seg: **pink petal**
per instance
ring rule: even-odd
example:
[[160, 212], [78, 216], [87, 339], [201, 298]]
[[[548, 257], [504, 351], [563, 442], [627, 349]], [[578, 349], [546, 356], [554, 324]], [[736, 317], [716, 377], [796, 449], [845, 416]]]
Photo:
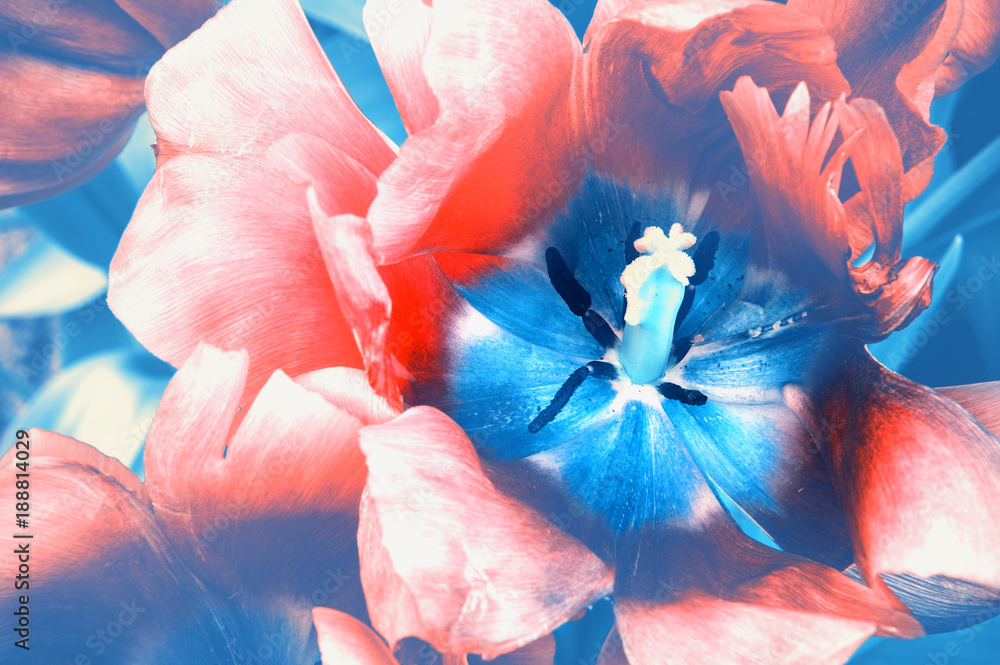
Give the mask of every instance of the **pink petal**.
[[955, 36], [962, 11], [960, 2], [928, 2], [904, 6], [899, 3], [832, 0], [790, 0], [788, 6], [819, 18], [835, 40], [840, 68], [851, 84], [854, 95], [872, 99], [884, 109], [901, 145], [907, 182], [903, 200], [911, 200], [926, 186], [931, 174], [933, 156], [944, 143], [945, 131], [928, 123], [929, 106], [934, 94], [935, 75]]
[[[158, 137], [158, 163], [182, 153], [208, 154], [229, 159], [247, 159], [260, 170], [258, 161], [270, 144], [285, 135], [304, 132], [325, 137], [330, 143], [378, 175], [393, 158], [392, 150], [375, 128], [357, 108], [321, 50], [297, 2], [293, 0], [234, 0], [188, 39], [168, 53], [151, 71], [146, 92], [151, 121]], [[248, 194], [235, 183], [232, 188]]]
[[[0, 559], [11, 580], [0, 589], [0, 599], [8, 616], [8, 641], [1, 647], [5, 662], [71, 663], [80, 652], [93, 656], [97, 645], [109, 661], [124, 661], [147, 650], [150, 644], [163, 644], [175, 636], [177, 625], [194, 620], [206, 603], [197, 582], [177, 559], [154, 519], [146, 489], [134, 474], [113, 458], [106, 457], [90, 446], [57, 434], [32, 428], [25, 440], [31, 445], [11, 448], [0, 462], [0, 468], [11, 487], [0, 499], [13, 530], [15, 512], [28, 512], [27, 528], [15, 530]], [[28, 598], [30, 629], [29, 651], [15, 658], [14, 640], [23, 638], [12, 631], [22, 595]], [[17, 473], [28, 474], [29, 511], [18, 509], [14, 483]], [[128, 640], [101, 641], [96, 631], [106, 634], [110, 622], [128, 626]], [[26, 548], [25, 561], [14, 551]], [[19, 573], [20, 563], [26, 563], [26, 569]], [[14, 464], [24, 461], [22, 469]]]
[[312, 612], [313, 620], [318, 636], [320, 651], [323, 658], [323, 665], [399, 665], [379, 636], [364, 624], [351, 616], [339, 611], [322, 607], [315, 607]]
[[368, 214], [378, 248], [390, 263], [418, 251], [494, 251], [520, 239], [543, 209], [559, 205], [570, 182], [582, 174], [566, 170], [575, 139], [569, 118], [570, 86], [579, 57], [579, 42], [558, 10], [544, 0], [485, 1], [441, 0], [433, 8], [434, 23], [423, 60], [424, 75], [439, 104], [436, 123], [406, 141], [395, 163], [381, 176], [378, 196]]
[[[331, 366], [362, 366], [355, 341], [339, 307], [299, 188], [278, 172], [248, 171], [247, 163], [238, 159], [224, 160], [209, 156], [183, 155], [159, 167], [143, 195], [111, 265], [108, 305], [150, 351], [175, 365], [182, 364], [201, 340], [227, 350], [247, 349], [252, 362], [244, 405], [248, 403], [276, 368], [293, 375]], [[249, 186], [251, 177], [258, 183], [254, 192], [239, 195], [228, 188]]]
[[369, 469], [369, 481], [363, 506], [359, 540], [363, 560], [362, 579], [373, 624], [393, 645], [406, 636], [420, 637], [444, 653], [477, 653], [488, 659], [518, 648], [550, 632], [580, 609], [609, 591], [613, 573], [594, 553], [527, 507], [500, 493], [484, 474], [471, 443], [460, 428], [440, 412], [427, 407], [415, 407], [388, 424], [362, 429], [361, 443]]
[[955, 40], [951, 43], [947, 58], [938, 70], [935, 91], [936, 96], [947, 95], [956, 90], [967, 79], [992, 65], [1000, 53], [1000, 5], [989, 0], [963, 0], [962, 5], [962, 18], [960, 28]]
[[694, 592], [671, 604], [659, 605], [628, 601], [616, 604], [617, 627], [623, 634], [630, 663], [646, 665], [686, 665], [690, 663], [709, 665], [762, 662], [777, 665], [840, 665], [875, 631], [870, 623], [813, 613], [719, 600]]
[[[201, 579], [210, 580], [226, 595], [238, 593], [310, 607], [320, 605], [364, 611], [357, 585], [355, 540], [358, 504], [365, 478], [363, 459], [357, 445], [357, 432], [363, 422], [277, 372], [264, 387], [236, 431], [231, 433], [247, 369], [246, 353], [224, 353], [202, 344], [168, 385], [146, 441], [146, 482], [158, 521], [181, 557]], [[368, 387], [343, 385], [342, 393], [352, 387], [362, 393], [345, 398], [356, 405], [376, 404]], [[260, 570], [285, 570], [281, 576], [261, 575]], [[372, 423], [382, 420], [376, 412], [366, 418]], [[291, 555], [296, 565], [287, 566]]]
[[0, 107], [0, 208], [26, 204], [52, 196], [77, 186], [97, 173], [113, 159], [124, 144], [143, 106], [143, 78], [62, 62], [57, 59], [13, 52], [0, 54], [0, 87], [4, 92], [4, 102]]
[[375, 178], [360, 165], [351, 165], [351, 159], [320, 138], [297, 134], [285, 138], [273, 145], [269, 153], [271, 160], [297, 183], [304, 185], [314, 229], [337, 300], [358, 345], [371, 382], [379, 394], [386, 396], [395, 407], [402, 408], [402, 400], [396, 380], [392, 358], [387, 349], [387, 338], [392, 302], [377, 269], [378, 258], [374, 252], [371, 230], [365, 218], [350, 214], [335, 214], [342, 210], [363, 209], [375, 194]]
[[[636, 579], [619, 579], [615, 591], [615, 614], [625, 653], [630, 663], [712, 663], [723, 664], [752, 662], [759, 656], [772, 663], [842, 663], [863, 640], [875, 634], [909, 638], [924, 634], [917, 620], [883, 600], [879, 595], [836, 570], [799, 557], [765, 547], [742, 534], [717, 505], [706, 506], [699, 520], [669, 527], [644, 541], [646, 563], [638, 563]], [[604, 657], [615, 662], [617, 649], [613, 639], [609, 638]]]
[[324, 369], [297, 376], [294, 381], [311, 392], [319, 394], [339, 409], [357, 418], [365, 425], [382, 424], [399, 415], [400, 411], [389, 403], [386, 399], [372, 390], [365, 375], [361, 370], [351, 368], [337, 367]]
[[888, 594], [878, 575], [887, 573], [910, 574], [925, 578], [940, 575], [1000, 589], [1000, 528], [994, 516], [1000, 503], [1000, 442], [960, 406], [930, 389], [918, 385], [888, 371], [861, 349], [846, 357], [820, 386], [806, 389], [790, 386], [785, 389], [786, 400], [811, 432], [826, 459], [850, 522], [859, 570], [866, 581]]
[[836, 66], [833, 43], [818, 21], [773, 2], [735, 2], [687, 3], [637, 3], [625, 9], [592, 37], [586, 59], [585, 117], [591, 142], [607, 146], [594, 152], [593, 161], [600, 170], [644, 188], [667, 189], [692, 217], [697, 217], [709, 193], [718, 186], [720, 172], [735, 161], [734, 145], [723, 137], [729, 131], [717, 99], [720, 91], [731, 88], [739, 75], [748, 74], [780, 98], [785, 98], [799, 82], [806, 81], [816, 100], [830, 100], [850, 89]]
[[433, 11], [430, 5], [419, 0], [373, 0], [365, 3], [363, 15], [369, 39], [406, 129], [409, 134], [415, 134], [431, 126], [438, 116], [438, 102], [424, 74], [422, 63], [432, 23]]
[[267, 160], [266, 151], [278, 138], [301, 131], [316, 132], [355, 161], [323, 172], [340, 179], [326, 183], [331, 191], [353, 192], [347, 209], [336, 211], [363, 214], [368, 202], [351, 188], [353, 183], [383, 169], [394, 156], [390, 147], [354, 105], [317, 44], [298, 4], [292, 0], [236, 0], [156, 64], [146, 87], [150, 116], [158, 137], [158, 171], [139, 204], [113, 262], [109, 301], [113, 310], [150, 351], [177, 365], [203, 340], [225, 349], [247, 348], [253, 363], [248, 386], [249, 398], [279, 366], [291, 375], [335, 365], [361, 365], [354, 340], [335, 301], [302, 193]]
[[938, 393], [955, 401], [975, 417], [979, 422], [1000, 439], [1000, 382], [987, 382], [983, 383], [945, 387], [935, 389]]

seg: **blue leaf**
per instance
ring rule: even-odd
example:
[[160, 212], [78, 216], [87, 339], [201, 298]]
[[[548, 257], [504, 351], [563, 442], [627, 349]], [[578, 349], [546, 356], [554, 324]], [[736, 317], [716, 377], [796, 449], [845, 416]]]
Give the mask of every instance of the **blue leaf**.
[[374, 53], [367, 39], [321, 24], [313, 23], [313, 29], [324, 51], [355, 102], [364, 114], [384, 133], [397, 144], [401, 143], [407, 135]]
[[368, 38], [364, 25], [362, 15], [362, 10], [365, 4], [364, 0], [301, 0], [301, 4], [307, 16], [339, 30], [352, 38], [359, 38], [367, 42]]
[[90, 357], [58, 373], [39, 390], [14, 420], [0, 445], [8, 447], [14, 439], [14, 430], [36, 427], [54, 431], [90, 444], [127, 465], [132, 465], [138, 458], [155, 409], [170, 377], [163, 369], [163, 365], [145, 353], [128, 350], [117, 350]]
[[956, 172], [930, 195], [917, 206], [904, 222], [904, 254], [933, 233], [937, 228], [956, 208], [995, 176], [1000, 168], [1000, 137], [998, 137]]
[[17, 258], [0, 271], [0, 317], [36, 317], [56, 314], [64, 310], [77, 308], [101, 294], [107, 287], [107, 275], [96, 267], [71, 255], [42, 235], [37, 235]]

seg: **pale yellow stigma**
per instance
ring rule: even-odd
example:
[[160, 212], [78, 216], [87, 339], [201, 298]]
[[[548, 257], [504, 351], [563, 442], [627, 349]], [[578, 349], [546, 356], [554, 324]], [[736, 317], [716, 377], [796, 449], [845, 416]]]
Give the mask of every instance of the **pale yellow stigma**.
[[634, 242], [635, 249], [643, 254], [630, 263], [622, 273], [620, 280], [626, 290], [627, 304], [625, 322], [633, 326], [638, 325], [645, 320], [653, 299], [651, 293], [644, 293], [642, 287], [651, 276], [660, 268], [666, 268], [672, 277], [683, 286], [688, 286], [689, 278], [695, 274], [695, 266], [692, 258], [684, 251], [694, 245], [697, 239], [693, 234], [684, 231], [680, 224], [674, 223], [671, 228], [668, 237], [659, 227], [651, 226], [646, 228], [642, 237]]

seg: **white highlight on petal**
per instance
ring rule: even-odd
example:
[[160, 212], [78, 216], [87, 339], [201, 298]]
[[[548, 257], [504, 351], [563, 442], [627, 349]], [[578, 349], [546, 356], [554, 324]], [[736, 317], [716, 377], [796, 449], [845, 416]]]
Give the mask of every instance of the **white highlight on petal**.
[[625, 289], [628, 302], [625, 318], [626, 324], [639, 325], [645, 317], [652, 302], [640, 297], [641, 288], [648, 278], [659, 268], [666, 267], [674, 278], [683, 285], [688, 285], [689, 279], [695, 272], [695, 266], [692, 258], [684, 250], [694, 245], [697, 239], [693, 234], [684, 231], [680, 224], [674, 223], [671, 228], [668, 237], [659, 227], [651, 226], [646, 228], [642, 237], [634, 242], [635, 249], [643, 254], [630, 263], [622, 273], [620, 280]]

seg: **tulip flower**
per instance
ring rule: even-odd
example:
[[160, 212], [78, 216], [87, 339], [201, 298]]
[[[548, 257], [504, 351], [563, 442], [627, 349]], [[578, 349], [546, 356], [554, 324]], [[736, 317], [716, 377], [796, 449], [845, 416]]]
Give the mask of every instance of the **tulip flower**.
[[[372, 625], [392, 646], [415, 636], [445, 654], [496, 657], [530, 644], [604, 596], [613, 596], [617, 628], [605, 657], [633, 663], [843, 662], [869, 635], [911, 637], [987, 618], [1000, 592], [1000, 532], [991, 518], [1000, 502], [1000, 460], [994, 384], [933, 391], [887, 371], [864, 348], [911, 322], [928, 305], [935, 265], [919, 257], [901, 261], [902, 204], [922, 191], [944, 134], [926, 121], [935, 86], [950, 90], [964, 75], [947, 60], [952, 44], [992, 43], [995, 24], [967, 20], [956, 3], [924, 3], [900, 19], [884, 4], [869, 11], [835, 3], [600, 3], [582, 46], [559, 13], [545, 2], [388, 1], [366, 7], [366, 26], [410, 136], [397, 151], [356, 109], [316, 44], [298, 7], [288, 0], [236, 0], [152, 68], [146, 91], [159, 162], [112, 263], [111, 307], [144, 345], [167, 362], [182, 363], [202, 339], [224, 349], [247, 348], [251, 362], [241, 404], [251, 404], [275, 368], [296, 376], [330, 367], [362, 368], [372, 389], [402, 415], [358, 432], [368, 471], [359, 524], [360, 572]], [[755, 521], [776, 546], [753, 541], [737, 526], [734, 514]]]

